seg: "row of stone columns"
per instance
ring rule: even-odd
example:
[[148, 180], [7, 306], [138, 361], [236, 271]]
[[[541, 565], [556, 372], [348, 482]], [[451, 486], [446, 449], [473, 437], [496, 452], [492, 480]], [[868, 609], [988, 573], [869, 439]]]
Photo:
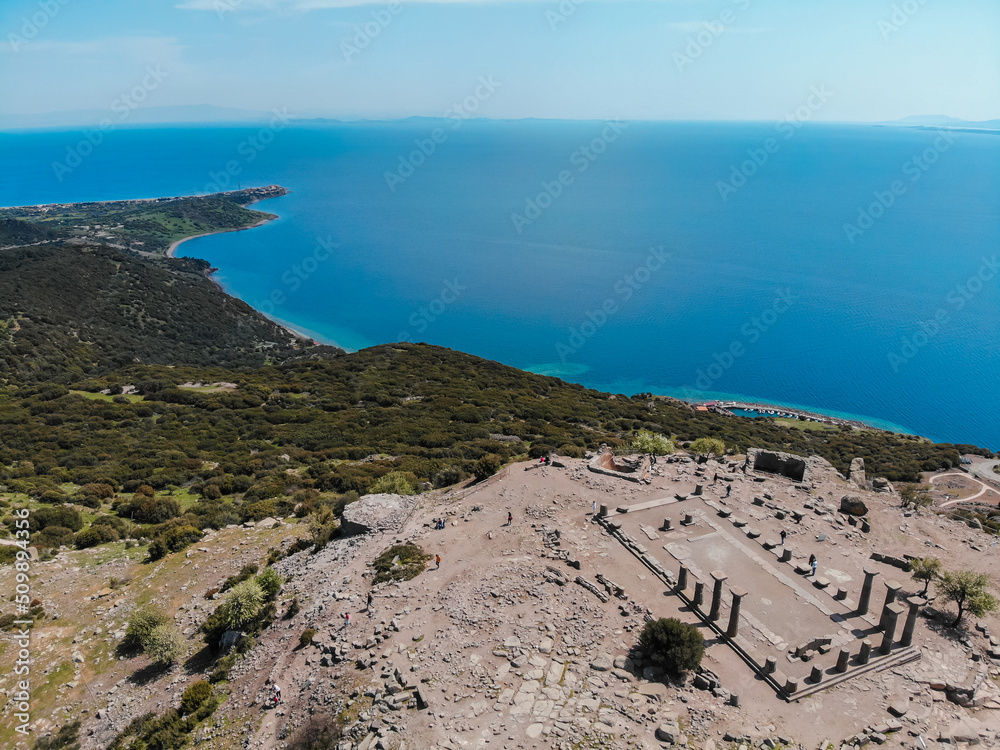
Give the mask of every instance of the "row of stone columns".
[[[708, 618], [711, 622], [720, 620], [723, 591], [723, 583], [728, 579], [723, 571], [713, 571], [711, 575], [713, 582], [712, 598]], [[736, 638], [739, 632], [739, 622], [742, 599], [749, 593], [744, 589], [731, 588], [732, 600], [728, 625], [726, 633], [729, 638]], [[705, 583], [701, 581], [695, 581], [692, 604], [700, 609], [704, 603], [704, 593]], [[678, 574], [677, 590], [681, 592], [687, 590], [689, 578], [689, 569], [681, 564]]]
[[[920, 608], [927, 603], [922, 597], [914, 596], [906, 599], [907, 609], [896, 602], [901, 586], [897, 581], [885, 581], [886, 595], [879, 621], [878, 628], [883, 634], [883, 640], [879, 650], [885, 655], [892, 647], [899, 616], [906, 610], [907, 615], [899, 641], [899, 645], [906, 647], [911, 645], [917, 617]], [[869, 612], [873, 582], [879, 572], [865, 568], [864, 573], [865, 577], [857, 609], [858, 615], [865, 615]]]

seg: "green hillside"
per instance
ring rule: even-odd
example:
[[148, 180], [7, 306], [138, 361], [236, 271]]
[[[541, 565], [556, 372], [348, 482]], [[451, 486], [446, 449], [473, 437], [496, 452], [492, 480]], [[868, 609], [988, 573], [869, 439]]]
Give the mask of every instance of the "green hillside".
[[105, 246], [19, 247], [0, 251], [0, 378], [33, 381], [67, 382], [89, 374], [106, 372], [132, 363], [216, 365], [248, 368], [310, 354], [332, 355], [338, 352], [326, 346], [305, 350], [306, 343], [251, 309], [248, 305], [225, 294], [205, 276], [206, 262], [188, 259], [150, 261]]
[[870, 473], [898, 481], [916, 481], [920, 472], [958, 465], [960, 452], [977, 450], [971, 446], [935, 445], [923, 439], [860, 429], [805, 430], [768, 419], [749, 420], [695, 411], [685, 403], [649, 396], [610, 395], [424, 343], [384, 345], [350, 354], [301, 340], [219, 289], [205, 275], [207, 264], [199, 260], [154, 258], [94, 244], [40, 245], [0, 249], [0, 508], [32, 507], [33, 543], [45, 549], [67, 544], [90, 546], [123, 538], [144, 537], [154, 558], [198, 540], [202, 529], [294, 512], [323, 521], [361, 493], [449, 486], [471, 476], [486, 476], [511, 459], [553, 452], [579, 457], [603, 443], [624, 444], [640, 429], [674, 436], [682, 443], [704, 437], [720, 438], [736, 454], [752, 446], [824, 456], [845, 474], [853, 457], [863, 457]]

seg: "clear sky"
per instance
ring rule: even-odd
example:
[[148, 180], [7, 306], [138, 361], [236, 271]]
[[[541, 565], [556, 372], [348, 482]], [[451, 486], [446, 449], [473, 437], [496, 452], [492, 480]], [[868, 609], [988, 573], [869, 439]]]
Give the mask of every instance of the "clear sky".
[[[827, 92], [811, 119], [831, 121], [882, 121], [923, 114], [942, 114], [972, 120], [1000, 118], [1000, 1], [988, 0], [588, 0], [489, 2], [482, 0], [442, 0], [434, 2], [339, 0], [4, 0], [0, 5], [0, 114], [29, 114], [81, 109], [106, 110], [136, 87], [144, 87], [142, 106], [213, 105], [253, 110], [285, 109], [293, 116], [389, 118], [440, 114], [471, 96], [478, 116], [495, 117], [775, 120], [809, 103], [812, 89]], [[488, 92], [479, 79], [493, 82]]]

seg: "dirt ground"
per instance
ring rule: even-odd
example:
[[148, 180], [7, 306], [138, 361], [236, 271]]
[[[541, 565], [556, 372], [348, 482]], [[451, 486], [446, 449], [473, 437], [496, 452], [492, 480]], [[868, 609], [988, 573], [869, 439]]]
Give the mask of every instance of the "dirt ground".
[[[421, 495], [413, 511], [396, 530], [334, 541], [317, 554], [302, 552], [284, 559], [276, 567], [289, 578], [281, 599], [297, 596], [304, 606], [294, 618], [277, 620], [232, 671], [228, 698], [194, 738], [203, 749], [304, 747], [300, 740], [323, 724], [340, 724], [345, 733], [333, 746], [343, 750], [461, 748], [656, 748], [679, 744], [710, 750], [759, 744], [820, 748], [869, 743], [918, 748], [940, 741], [1000, 745], [1000, 668], [989, 657], [989, 632], [1000, 633], [996, 615], [949, 629], [955, 606], [933, 599], [917, 621], [914, 642], [922, 658], [898, 667], [869, 672], [791, 704], [779, 696], [659, 578], [592, 518], [594, 506], [608, 505], [614, 519], [675, 575], [685, 554], [696, 579], [720, 568], [732, 578], [726, 585], [747, 588], [740, 636], [774, 655], [787, 675], [806, 674], [812, 665], [787, 658], [798, 642], [832, 631], [853, 651], [860, 637], [881, 638], [832, 596], [838, 587], [856, 601], [866, 567], [877, 571], [871, 615], [878, 616], [889, 580], [901, 583], [900, 600], [924, 588], [896, 566], [870, 559], [873, 552], [892, 558], [937, 555], [947, 568], [995, 572], [997, 539], [926, 510], [903, 510], [896, 495], [863, 491], [832, 472], [822, 472], [807, 486], [725, 464], [660, 461], [648, 485], [589, 472], [586, 460], [560, 459], [561, 467], [518, 463], [483, 485]], [[110, 647], [139, 595], [133, 587], [102, 605], [76, 637], [83, 661], [68, 679], [64, 715], [83, 715], [86, 748], [99, 748], [134, 715], [171, 706], [185, 686], [201, 676], [191, 663], [145, 681], [140, 660], [109, 660]], [[211, 608], [203, 591], [301, 529], [289, 524], [270, 531], [231, 529], [152, 574], [143, 597], [170, 603], [196, 650], [196, 627]], [[682, 681], [654, 679], [627, 658], [647, 617], [675, 617], [700, 627], [708, 643], [703, 665], [718, 682], [712, 690], [697, 689], [691, 676]], [[71, 598], [97, 595], [111, 568], [73, 566], [67, 556], [38, 579], [38, 589], [68, 611]], [[410, 581], [371, 586], [371, 561], [398, 542], [414, 542], [442, 561]], [[844, 495], [857, 496], [868, 506], [871, 529], [867, 534], [838, 511]], [[705, 486], [702, 497], [623, 514], [616, 509], [691, 493], [697, 483]], [[794, 565], [813, 554], [830, 588], [819, 590], [812, 576], [795, 574]], [[761, 542], [778, 538], [785, 529], [793, 563], [782, 563]], [[597, 595], [575, 581], [577, 575], [604, 592], [597, 575], [622, 587], [624, 598]], [[281, 685], [284, 701], [276, 710], [265, 706], [272, 682]], [[312, 646], [299, 646], [299, 636], [307, 627], [318, 631]], [[716, 512], [725, 507], [748, 524], [739, 528]], [[94, 644], [104, 644], [103, 667], [92, 668]], [[105, 562], [135, 576], [136, 562]], [[770, 505], [802, 513], [778, 519]], [[972, 688], [971, 705], [955, 688]], [[444, 517], [445, 529], [433, 529], [433, 519]], [[674, 530], [659, 530], [669, 516]], [[694, 524], [679, 524], [690, 513]]]

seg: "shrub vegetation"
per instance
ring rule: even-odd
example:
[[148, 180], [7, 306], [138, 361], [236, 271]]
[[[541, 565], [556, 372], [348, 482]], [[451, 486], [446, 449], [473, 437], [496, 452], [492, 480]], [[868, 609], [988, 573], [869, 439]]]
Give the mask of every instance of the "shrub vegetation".
[[639, 645], [644, 654], [655, 664], [664, 668], [667, 673], [673, 676], [679, 676], [685, 672], [698, 669], [705, 651], [704, 638], [696, 627], [682, 622], [675, 618], [661, 618], [647, 622], [639, 637]]

